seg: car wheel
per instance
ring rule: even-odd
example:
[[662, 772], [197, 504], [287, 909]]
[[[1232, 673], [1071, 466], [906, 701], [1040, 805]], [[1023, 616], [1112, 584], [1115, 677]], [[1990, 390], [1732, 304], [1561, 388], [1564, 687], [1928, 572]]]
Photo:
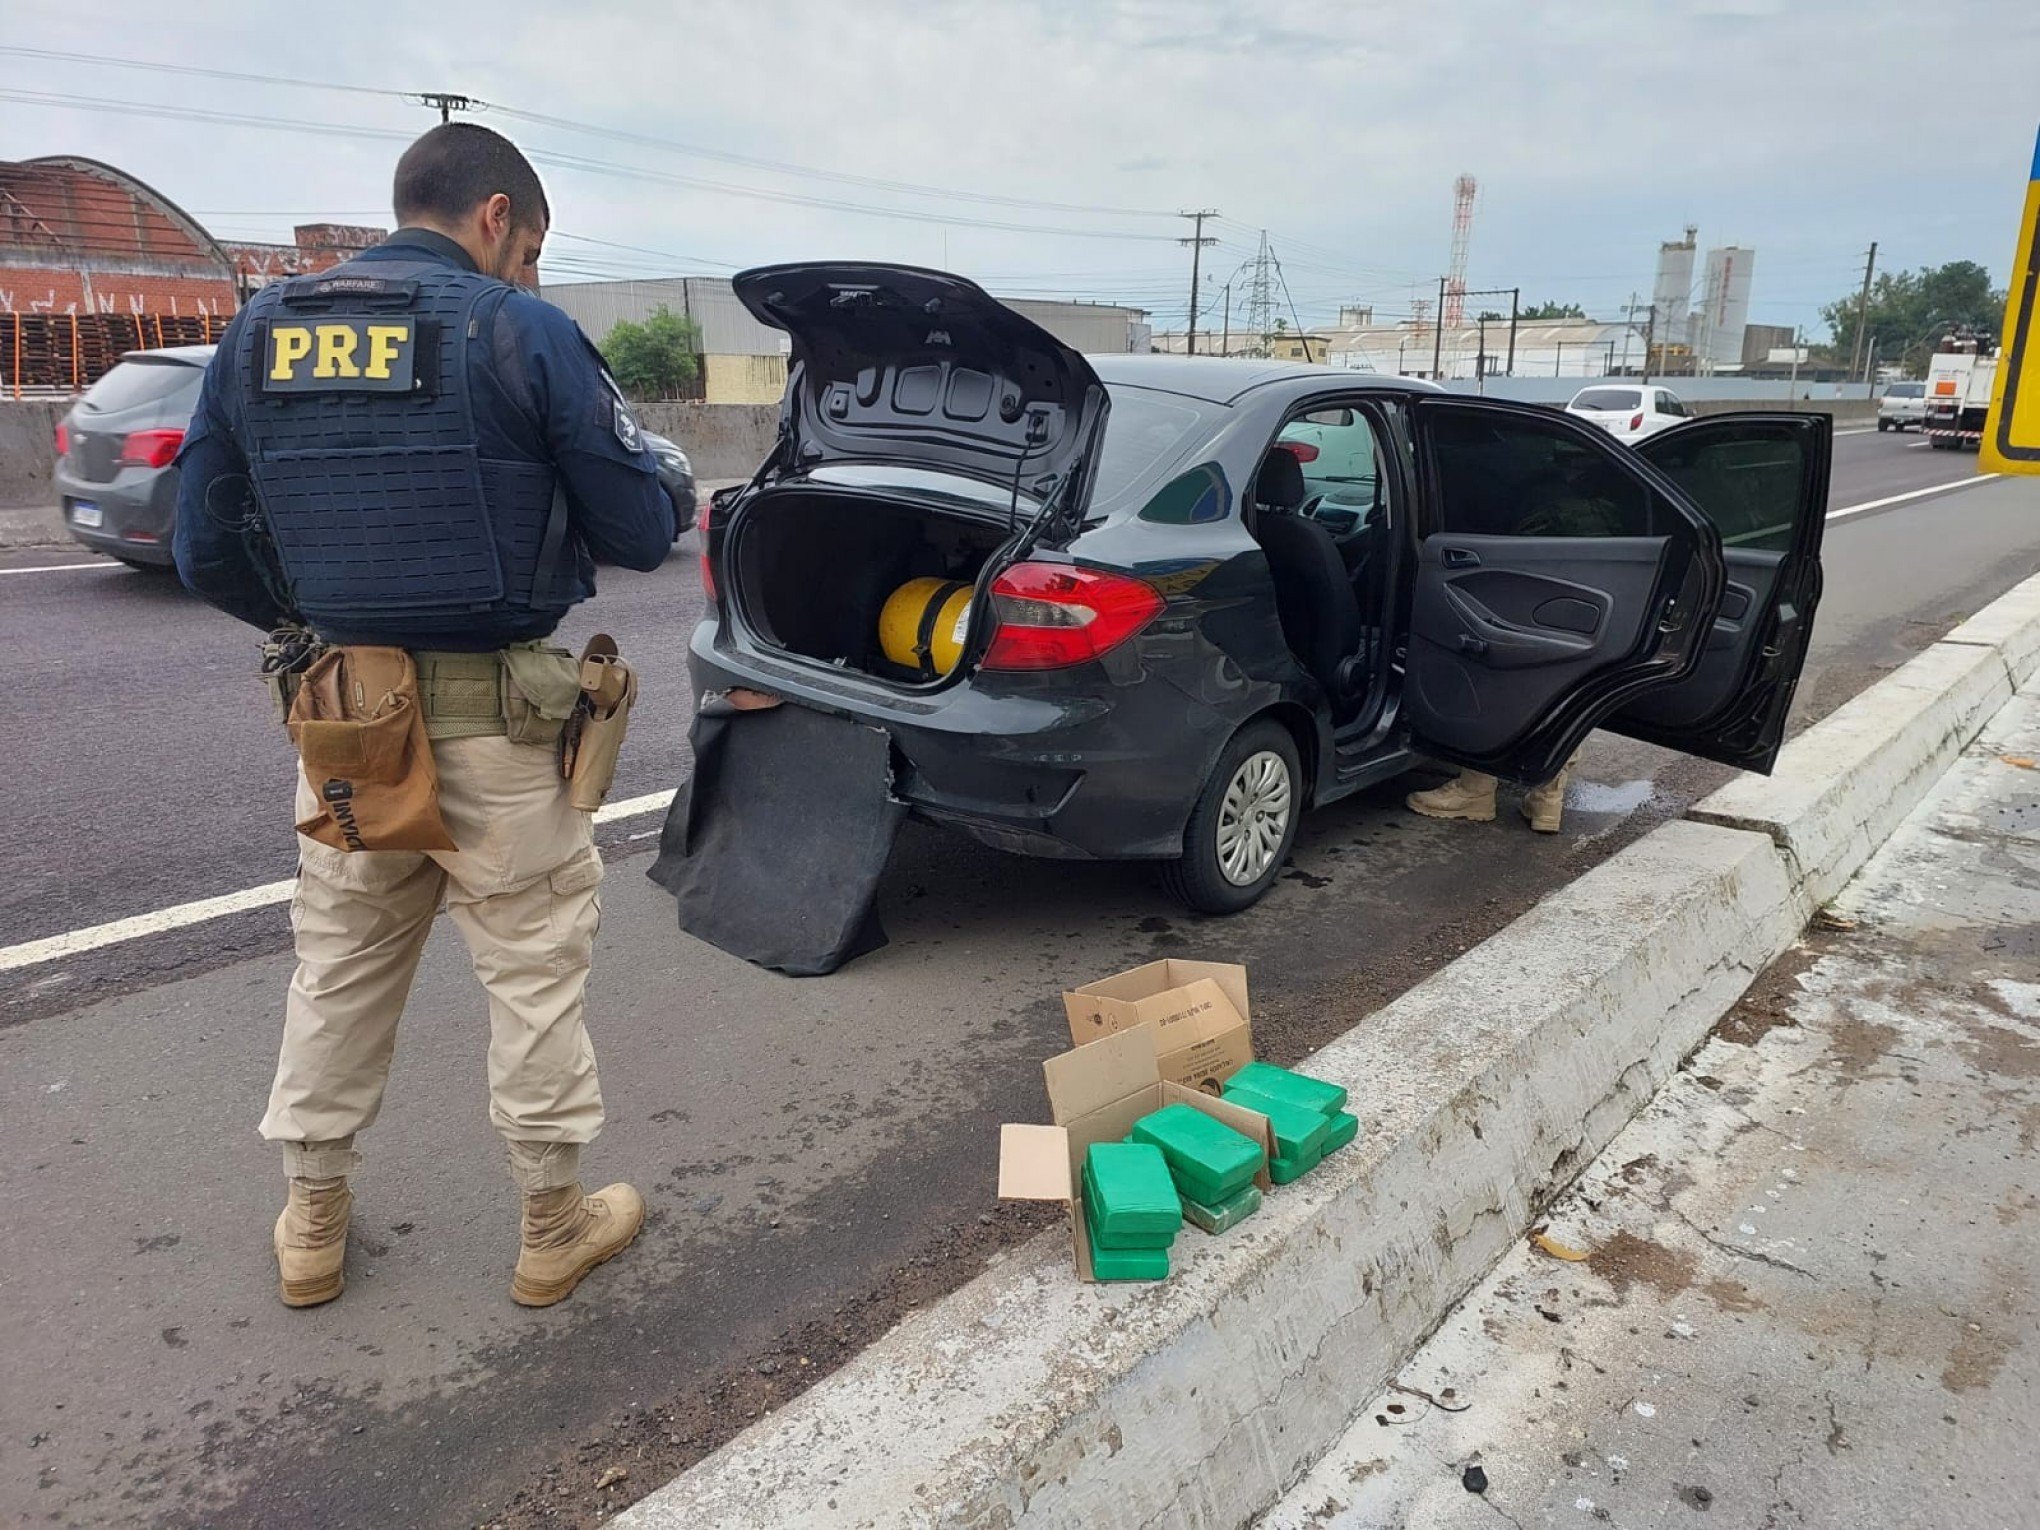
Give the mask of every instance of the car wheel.
[[1877, 429], [1881, 434], [1891, 429], [1891, 422], [1881, 419], [1877, 421]]
[[1194, 911], [1223, 914], [1242, 911], [1263, 897], [1279, 874], [1292, 845], [1303, 804], [1302, 775], [1296, 744], [1286, 729], [1272, 721], [1259, 721], [1240, 731], [1221, 754], [1186, 825], [1183, 856], [1165, 867], [1164, 880], [1172, 894]]

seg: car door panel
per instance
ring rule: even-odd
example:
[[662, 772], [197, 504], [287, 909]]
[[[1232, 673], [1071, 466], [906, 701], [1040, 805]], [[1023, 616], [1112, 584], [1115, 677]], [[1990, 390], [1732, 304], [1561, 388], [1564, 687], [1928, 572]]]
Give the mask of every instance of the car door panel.
[[1767, 774], [1776, 758], [1808, 645], [1821, 587], [1820, 551], [1829, 481], [1832, 420], [1823, 414], [1748, 412], [1691, 419], [1634, 448], [1682, 489], [1713, 522], [1723, 538], [1731, 588], [1740, 594], [1715, 616], [1695, 672], [1673, 686], [1640, 697], [1603, 724], [1611, 731]]
[[1721, 710], [1735, 694], [1753, 624], [1750, 614], [1768, 612], [1784, 559], [1782, 554], [1728, 548], [1723, 555], [1728, 570], [1722, 605], [1703, 645], [1701, 661], [1688, 681], [1647, 694], [1621, 711], [1620, 722], [1665, 729], [1694, 727]]
[[1668, 552], [1668, 538], [1530, 538], [1439, 534], [1427, 538], [1420, 549], [1407, 677], [1414, 717], [1431, 732], [1449, 730], [1456, 746], [1481, 756], [1503, 748], [1534, 725], [1554, 695], [1636, 652], [1654, 621], [1655, 595]]
[[1548, 780], [1599, 720], [1655, 685], [1686, 676], [1700, 660], [1702, 642], [1718, 608], [1724, 579], [1720, 538], [1704, 515], [1634, 453], [1571, 416], [1510, 402], [1425, 395], [1411, 402], [1410, 414], [1430, 517], [1419, 550], [1412, 598], [1402, 714], [1413, 747], [1428, 755], [1523, 780]]

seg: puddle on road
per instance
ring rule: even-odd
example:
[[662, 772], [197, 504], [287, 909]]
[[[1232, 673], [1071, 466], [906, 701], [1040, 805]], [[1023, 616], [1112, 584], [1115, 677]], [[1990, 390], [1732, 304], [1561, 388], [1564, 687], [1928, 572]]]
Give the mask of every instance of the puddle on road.
[[1653, 792], [1653, 782], [1646, 777], [1611, 785], [1586, 781], [1575, 781], [1569, 784], [1565, 803], [1566, 811], [1611, 815], [1628, 815], [1648, 801]]

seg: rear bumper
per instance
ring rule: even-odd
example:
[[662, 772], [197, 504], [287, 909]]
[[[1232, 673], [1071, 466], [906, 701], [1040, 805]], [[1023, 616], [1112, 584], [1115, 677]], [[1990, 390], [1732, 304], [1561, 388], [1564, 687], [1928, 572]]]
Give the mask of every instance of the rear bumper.
[[884, 729], [892, 739], [895, 761], [894, 793], [921, 816], [962, 830], [999, 849], [1039, 856], [1085, 859], [1156, 859], [1181, 855], [1184, 828], [1211, 765], [1235, 724], [1152, 674], [1117, 682], [1097, 666], [1085, 677], [1012, 677], [1014, 693], [997, 695], [967, 684], [927, 695], [873, 698], [855, 684], [717, 647], [718, 623], [711, 618], [695, 628], [689, 660], [697, 694], [741, 685]]
[[[172, 545], [178, 478], [177, 469], [122, 468], [110, 482], [91, 482], [71, 475], [60, 466], [52, 480], [67, 534], [86, 547], [132, 561], [166, 567], [175, 563]], [[102, 523], [96, 527], [80, 524], [80, 505], [97, 506]]]

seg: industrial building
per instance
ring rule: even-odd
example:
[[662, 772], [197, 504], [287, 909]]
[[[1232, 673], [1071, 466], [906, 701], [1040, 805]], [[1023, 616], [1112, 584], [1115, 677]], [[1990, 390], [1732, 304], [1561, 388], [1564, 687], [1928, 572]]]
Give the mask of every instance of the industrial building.
[[1642, 330], [1627, 323], [1572, 319], [1519, 321], [1512, 335], [1507, 319], [1439, 326], [1425, 319], [1389, 325], [1363, 324], [1318, 331], [1327, 342], [1331, 367], [1448, 381], [1507, 375], [1592, 378], [1632, 371], [1643, 361]]
[[[743, 307], [726, 278], [673, 277], [639, 280], [544, 283], [541, 295], [568, 313], [598, 346], [619, 322], [642, 322], [662, 307], [693, 322], [701, 331], [700, 398], [713, 403], [776, 403], [786, 386], [787, 333], [760, 322]], [[1152, 335], [1144, 310], [1101, 304], [1011, 299], [1003, 301], [1082, 353], [1147, 351]]]
[[16, 397], [30, 391], [75, 391], [95, 381], [125, 350], [211, 341], [253, 288], [281, 277], [326, 269], [384, 236], [381, 229], [325, 224], [302, 226], [293, 245], [222, 243], [166, 196], [115, 167], [73, 155], [0, 163], [0, 384]]

